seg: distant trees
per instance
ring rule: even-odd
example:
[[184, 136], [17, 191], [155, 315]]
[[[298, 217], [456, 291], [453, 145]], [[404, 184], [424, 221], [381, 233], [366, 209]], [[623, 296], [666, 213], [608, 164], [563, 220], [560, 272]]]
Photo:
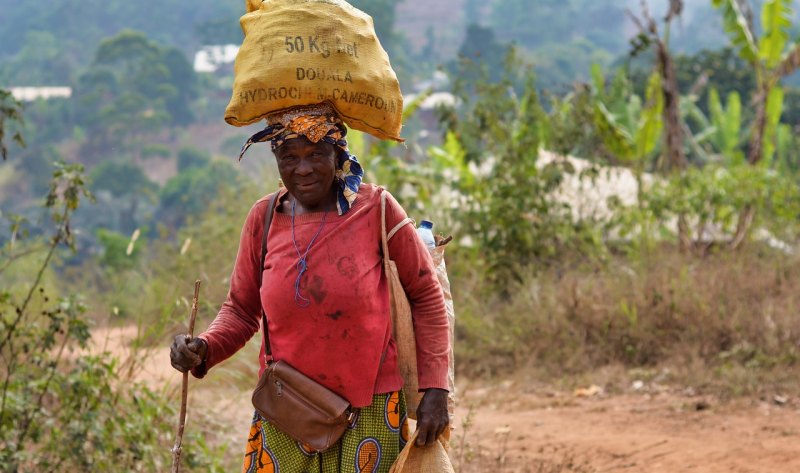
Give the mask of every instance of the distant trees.
[[185, 125], [191, 123], [193, 119], [191, 104], [197, 95], [195, 72], [181, 51], [174, 48], [164, 47], [150, 40], [141, 32], [125, 31], [102, 42], [96, 51], [94, 61], [87, 71], [80, 76], [74, 99], [76, 121], [87, 133], [87, 151], [92, 154], [112, 145], [131, 145], [142, 133], [153, 133], [168, 125]]
[[609, 64], [615, 55], [621, 54], [626, 48], [624, 0], [540, 0], [533, 4], [527, 0], [497, 0], [492, 6], [488, 24], [497, 34], [501, 41], [513, 42], [518, 46], [521, 55], [532, 61], [536, 67], [540, 84], [549, 87], [561, 86], [581, 78], [586, 78], [586, 72], [593, 63]]
[[407, 83], [416, 68], [413, 60], [409, 55], [406, 39], [401, 32], [396, 31], [394, 27], [396, 16], [396, 7], [403, 0], [350, 0], [351, 4], [370, 15], [373, 19], [377, 35], [383, 47], [390, 55], [392, 64], [397, 74], [401, 84]]
[[514, 40], [529, 48], [536, 48], [549, 44], [562, 44], [585, 39], [598, 47], [617, 52], [624, 50], [626, 42], [625, 35], [621, 33], [625, 21], [624, 10], [626, 2], [618, 0], [607, 1], [585, 0], [539, 0], [533, 4], [528, 0], [497, 0], [492, 7], [491, 24], [504, 40]]
[[396, 7], [402, 0], [353, 0], [349, 3], [372, 16], [375, 26], [376, 32], [384, 47], [388, 49], [393, 45], [393, 38], [395, 37], [394, 26], [396, 14]]
[[[91, 188], [98, 196], [100, 203], [106, 207], [105, 217], [112, 220], [105, 222], [105, 226], [126, 233], [134, 231], [139, 225], [139, 221], [137, 213], [143, 200], [154, 201], [158, 186], [148, 178], [141, 168], [128, 160], [115, 159], [103, 162], [95, 167], [90, 175], [92, 183]], [[103, 195], [102, 191], [108, 192], [108, 198]]]
[[197, 44], [197, 29], [204, 23], [227, 17], [237, 27], [235, 21], [243, 12], [243, 2], [233, 2], [213, 0], [197, 0], [189, 3], [182, 0], [145, 0], [133, 1], [111, 0], [53, 0], [44, 6], [35, 2], [22, 2], [14, 0], [0, 0], [3, 26], [0, 30], [0, 65], [12, 59], [18, 67], [13, 68], [46, 79], [45, 70], [39, 66], [51, 67], [45, 63], [37, 62], [34, 57], [20, 57], [20, 52], [28, 42], [27, 35], [32, 32], [47, 33], [56, 39], [56, 48], [59, 58], [66, 58], [72, 67], [82, 67], [91, 61], [93, 52], [103, 39], [118, 34], [126, 28], [136, 29], [164, 44], [179, 48], [188, 54]]
[[22, 41], [17, 40], [22, 46], [18, 53], [11, 59], [0, 62], [0, 80], [12, 86], [53, 86], [70, 84], [78, 67], [74, 52], [65, 51], [58, 38], [49, 31], [30, 31], [24, 34]]
[[159, 196], [158, 222], [172, 228], [176, 228], [185, 223], [188, 218], [203, 214], [213, 203], [223, 187], [228, 189], [237, 186], [238, 174], [236, 170], [229, 162], [221, 161], [214, 161], [202, 167], [188, 160], [185, 167], [179, 174], [168, 181], [160, 191]]
[[472, 24], [468, 26], [465, 38], [458, 52], [458, 61], [451, 64], [451, 72], [461, 79], [476, 80], [476, 70], [482, 70], [485, 75], [493, 81], [499, 81], [503, 76], [505, 59], [509, 52], [510, 45], [499, 41], [491, 28], [481, 26], [477, 24]]

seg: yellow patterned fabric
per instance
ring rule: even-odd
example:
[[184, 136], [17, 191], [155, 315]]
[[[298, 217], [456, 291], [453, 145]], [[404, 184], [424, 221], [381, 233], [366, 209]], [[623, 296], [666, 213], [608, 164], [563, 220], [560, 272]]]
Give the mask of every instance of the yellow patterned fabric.
[[256, 413], [249, 433], [242, 473], [388, 473], [392, 465], [409, 438], [409, 428], [404, 397], [400, 391], [387, 394], [374, 395], [372, 404], [359, 410], [356, 418], [337, 444], [325, 452], [315, 452], [289, 437]]
[[287, 131], [291, 134], [283, 139], [290, 139], [301, 135], [307, 137], [310, 141], [316, 143], [322, 140], [330, 131], [335, 130], [335, 133], [338, 132], [338, 136], [332, 134], [331, 137], [335, 140], [341, 139], [341, 134], [338, 130], [337, 124], [333, 121], [324, 116], [301, 116], [292, 120], [287, 127]]

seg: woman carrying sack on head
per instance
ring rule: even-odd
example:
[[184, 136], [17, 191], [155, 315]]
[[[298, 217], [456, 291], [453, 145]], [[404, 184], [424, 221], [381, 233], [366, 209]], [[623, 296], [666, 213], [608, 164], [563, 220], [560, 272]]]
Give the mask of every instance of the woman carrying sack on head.
[[[424, 392], [417, 411], [416, 446], [432, 446], [448, 425], [448, 324], [442, 292], [432, 259], [402, 207], [384, 189], [362, 182], [362, 165], [348, 152], [345, 123], [380, 138], [399, 139], [402, 101], [395, 75], [374, 33], [371, 18], [342, 1], [248, 0], [248, 13], [241, 19], [246, 38], [237, 58], [233, 97], [226, 113], [226, 122], [240, 126], [266, 118], [267, 128], [251, 137], [242, 149], [242, 156], [253, 143], [270, 142], [284, 187], [252, 205], [243, 227], [227, 299], [207, 331], [188, 341], [185, 335], [176, 336], [170, 352], [173, 367], [202, 379], [211, 368], [239, 351], [254, 334], [263, 330], [259, 383], [252, 399], [256, 410], [246, 444], [243, 472], [388, 472], [409, 437], [405, 396], [397, 362], [397, 345], [392, 335], [389, 288], [383, 258], [391, 255], [411, 305], [416, 343], [419, 389]], [[385, 256], [382, 236], [391, 229]]]

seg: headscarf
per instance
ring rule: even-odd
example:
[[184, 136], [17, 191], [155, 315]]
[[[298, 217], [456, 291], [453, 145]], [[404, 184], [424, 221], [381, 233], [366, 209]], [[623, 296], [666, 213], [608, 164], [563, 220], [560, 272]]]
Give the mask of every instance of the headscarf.
[[339, 215], [345, 214], [353, 205], [357, 197], [358, 190], [363, 178], [364, 172], [356, 157], [350, 154], [346, 139], [347, 129], [341, 120], [329, 104], [324, 103], [310, 106], [294, 108], [273, 114], [267, 117], [268, 127], [250, 137], [244, 145], [239, 156], [240, 162], [248, 149], [255, 143], [270, 141], [273, 152], [288, 140], [303, 136], [313, 143], [326, 142], [338, 148], [336, 176], [337, 194], [337, 207]]

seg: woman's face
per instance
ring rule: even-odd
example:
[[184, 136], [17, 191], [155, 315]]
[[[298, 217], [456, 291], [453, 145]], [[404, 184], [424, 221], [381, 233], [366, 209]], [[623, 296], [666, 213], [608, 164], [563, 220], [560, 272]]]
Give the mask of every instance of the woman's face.
[[314, 211], [329, 210], [331, 204], [335, 204], [336, 197], [332, 190], [336, 171], [337, 150], [333, 145], [323, 142], [313, 143], [303, 136], [287, 141], [275, 151], [278, 169], [282, 180], [290, 193], [306, 211]]

